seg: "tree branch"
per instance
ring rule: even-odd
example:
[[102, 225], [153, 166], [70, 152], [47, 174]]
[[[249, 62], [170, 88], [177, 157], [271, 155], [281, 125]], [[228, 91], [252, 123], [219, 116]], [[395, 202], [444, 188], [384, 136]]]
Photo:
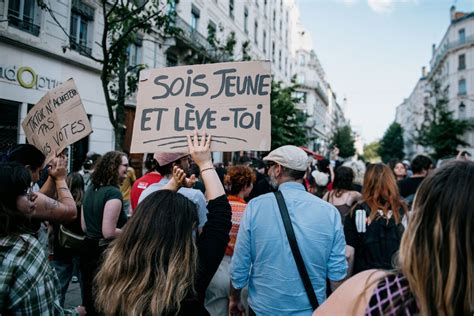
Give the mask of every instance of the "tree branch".
[[[118, 4], [118, 0], [116, 0], [109, 11], [105, 16], [106, 19], [108, 19], [111, 13], [114, 11]], [[105, 5], [103, 5], [104, 10], [105, 9]], [[107, 1], [102, 1], [105, 2]]]
[[[38, 0], [37, 3], [40, 8], [45, 9], [50, 15], [54, 21], [55, 23], [61, 30], [67, 38], [70, 44], [71, 40], [71, 36], [61, 24], [57, 18], [56, 17], [53, 10], [50, 8], [50, 4], [46, 4], [43, 0]], [[99, 63], [102, 63], [103, 61], [99, 59], [94, 57], [91, 53], [88, 53], [81, 45], [77, 45], [78, 49], [79, 49], [80, 53], [82, 53], [87, 57]], [[70, 46], [69, 47], [71, 50]]]
[[128, 36], [131, 33], [142, 26], [146, 25], [146, 23], [153, 19], [161, 14], [162, 14], [162, 8], [158, 8], [156, 13], [153, 14], [144, 18], [139, 18], [137, 22], [131, 25], [127, 30], [123, 31], [120, 37], [110, 46], [109, 51], [109, 52], [113, 52], [119, 44], [121, 44]]
[[104, 22], [104, 27], [102, 37], [102, 49], [104, 61], [102, 69], [101, 78], [102, 86], [106, 102], [109, 120], [115, 130], [118, 125], [115, 119], [112, 107], [113, 103], [111, 98], [109, 89], [108, 85], [110, 72], [109, 61], [109, 52], [107, 48], [107, 39], [109, 30], [109, 26], [107, 22], [107, 14], [105, 8], [107, 4], [105, 0], [103, 0], [102, 3]]
[[138, 13], [143, 10], [147, 3], [148, 2], [144, 1], [143, 5], [131, 11], [126, 15], [116, 20], [111, 20], [109, 23], [110, 26], [112, 26], [117, 23], [120, 23], [129, 19]]

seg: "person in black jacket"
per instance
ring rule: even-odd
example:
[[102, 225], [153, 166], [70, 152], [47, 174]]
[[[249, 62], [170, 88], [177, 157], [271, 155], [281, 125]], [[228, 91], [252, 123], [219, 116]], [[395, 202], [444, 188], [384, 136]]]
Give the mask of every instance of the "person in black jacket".
[[199, 236], [197, 232], [198, 218], [196, 206], [189, 200], [176, 192], [180, 186], [192, 186], [195, 178], [187, 178], [183, 170], [174, 166], [172, 179], [163, 189], [153, 193], [140, 203], [135, 214], [124, 228], [122, 235], [117, 238], [107, 252], [102, 266], [96, 278], [97, 293], [96, 304], [99, 311], [106, 315], [209, 315], [204, 306], [205, 292], [223, 257], [228, 242], [231, 225], [231, 209], [223, 187], [212, 164], [210, 152], [210, 136], [206, 138], [204, 132], [200, 141], [195, 133], [194, 139], [188, 138], [189, 151], [193, 159], [199, 167], [206, 189], [206, 196], [208, 200], [208, 219]]

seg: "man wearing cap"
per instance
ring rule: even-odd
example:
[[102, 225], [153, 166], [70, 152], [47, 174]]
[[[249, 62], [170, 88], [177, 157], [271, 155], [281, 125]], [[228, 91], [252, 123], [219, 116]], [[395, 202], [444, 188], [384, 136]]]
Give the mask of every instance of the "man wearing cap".
[[[190, 158], [188, 153], [155, 153], [154, 157], [158, 164], [156, 169], [163, 178], [158, 182], [150, 185], [142, 192], [139, 198], [138, 204], [140, 204], [147, 196], [165, 186], [170, 180], [172, 176], [172, 171], [174, 166], [179, 167], [187, 173], [189, 172], [189, 162]], [[201, 229], [207, 220], [207, 210], [205, 197], [203, 193], [199, 190], [183, 187], [176, 191], [191, 200], [197, 206], [199, 222], [198, 228]]]
[[[312, 309], [290, 248], [278, 205], [274, 193], [269, 193], [251, 200], [248, 204], [241, 222], [231, 266], [231, 295], [229, 308], [230, 314], [238, 314], [243, 308], [240, 302], [240, 290], [248, 284], [248, 297], [251, 315], [311, 315]], [[277, 148], [264, 158], [269, 167], [268, 172], [272, 185], [282, 192], [291, 219], [297, 242], [314, 289], [319, 305], [326, 301], [326, 281], [328, 278], [334, 290], [346, 276], [347, 267], [345, 255], [345, 240], [340, 215], [336, 208], [306, 191], [302, 183], [307, 167], [308, 157], [303, 150], [295, 146], [288, 145]]]

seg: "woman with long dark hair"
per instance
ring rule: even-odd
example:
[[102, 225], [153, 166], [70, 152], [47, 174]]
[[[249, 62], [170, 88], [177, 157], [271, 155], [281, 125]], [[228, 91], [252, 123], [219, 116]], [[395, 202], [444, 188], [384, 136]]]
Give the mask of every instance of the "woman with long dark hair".
[[92, 184], [88, 189], [85, 194], [81, 219], [82, 228], [86, 235], [85, 244], [80, 255], [80, 267], [83, 283], [83, 304], [87, 311], [88, 315], [96, 315], [94, 304], [92, 288], [93, 284], [93, 280], [100, 265], [102, 254], [113, 239], [120, 235], [127, 220], [127, 214], [123, 208], [122, 195], [119, 189], [119, 185], [125, 178], [127, 174], [128, 164], [128, 159], [124, 153], [116, 151], [111, 151], [103, 155], [98, 161], [94, 172], [91, 179]]
[[31, 234], [30, 223], [31, 217], [36, 210], [36, 193], [32, 192], [31, 181], [31, 172], [18, 163], [2, 163], [0, 167], [0, 315], [62, 315], [64, 311], [60, 305], [59, 282], [53, 269], [49, 264], [47, 255], [37, 239]]
[[460, 315], [474, 315], [474, 235], [471, 230], [474, 225], [474, 163], [467, 161], [454, 161], [446, 164], [437, 170], [429, 174], [418, 189], [407, 229], [402, 238], [396, 271], [391, 272], [376, 270], [368, 270], [357, 275], [347, 281], [335, 291], [332, 295], [313, 315]]
[[204, 306], [205, 292], [224, 255], [229, 238], [229, 231], [231, 227], [231, 209], [222, 185], [212, 164], [210, 152], [210, 137], [206, 138], [204, 133], [199, 142], [196, 133], [193, 140], [188, 137], [189, 151], [194, 161], [200, 168], [201, 175], [206, 187], [206, 196], [208, 200], [208, 219], [200, 235], [197, 235], [198, 217], [196, 205], [184, 196], [176, 192], [180, 186], [191, 186], [193, 181], [186, 178], [184, 172], [175, 166], [173, 172], [173, 176], [165, 187], [149, 195], [138, 206], [135, 214], [126, 225], [123, 232], [113, 243], [107, 251], [104, 262], [96, 278], [97, 293], [96, 302], [99, 311], [106, 315], [209, 315]]
[[[76, 218], [76, 205], [67, 185], [66, 180], [67, 175], [66, 162], [65, 158], [60, 155], [49, 162], [48, 170], [49, 175], [46, 181], [36, 194], [36, 209], [33, 218], [40, 220], [48, 220], [60, 222], [69, 222]], [[12, 148], [7, 154], [9, 162], [16, 162], [24, 166], [30, 173], [33, 184], [38, 182], [46, 157], [41, 151], [32, 145], [28, 144], [19, 144]], [[39, 220], [36, 225], [33, 225], [35, 230], [39, 229]]]
[[385, 269], [389, 269], [393, 268], [392, 256], [398, 251], [403, 231], [402, 218], [406, 212], [406, 207], [400, 196], [395, 178], [393, 173], [387, 165], [380, 163], [369, 165], [365, 174], [361, 201], [353, 207], [349, 215], [345, 218], [344, 230], [347, 246], [351, 247], [355, 250], [354, 263], [354, 273], [374, 268]]
[[388, 165], [393, 172], [395, 176], [397, 181], [400, 181], [406, 178], [407, 174], [407, 171], [405, 166], [402, 161], [401, 161], [397, 159], [392, 159], [388, 161]]
[[325, 194], [322, 199], [332, 204], [337, 208], [341, 215], [342, 222], [344, 223], [345, 218], [350, 211], [354, 203], [361, 199], [362, 195], [358, 192], [353, 190], [353, 186], [354, 174], [352, 169], [344, 166], [339, 166], [335, 171], [335, 175], [333, 185], [333, 189]]

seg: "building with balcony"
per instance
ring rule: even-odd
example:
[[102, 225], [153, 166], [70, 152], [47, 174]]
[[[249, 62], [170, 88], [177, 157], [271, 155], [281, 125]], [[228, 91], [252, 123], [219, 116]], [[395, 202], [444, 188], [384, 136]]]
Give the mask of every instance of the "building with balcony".
[[428, 115], [427, 106], [428, 99], [427, 86], [427, 74], [424, 66], [422, 69], [422, 75], [416, 85], [412, 92], [396, 109], [396, 116], [395, 121], [401, 125], [403, 129], [404, 149], [405, 156], [409, 158], [413, 157], [426, 151], [424, 147], [418, 144], [416, 139], [417, 135], [417, 131], [422, 125]]
[[[400, 123], [405, 130], [405, 152], [408, 157], [421, 152], [426, 149], [417, 144], [413, 135], [415, 131], [427, 118], [426, 104], [434, 102], [431, 91], [434, 82], [438, 82], [442, 90], [447, 89], [448, 107], [453, 113], [454, 118], [470, 120], [474, 119], [474, 12], [458, 12], [454, 5], [450, 9], [450, 23], [442, 39], [438, 45], [432, 44], [432, 56], [429, 63], [430, 67], [429, 73], [423, 72], [413, 91], [407, 99], [397, 108], [396, 121]], [[462, 138], [471, 145], [466, 150], [474, 154], [474, 131], [469, 131]]]
[[100, 79], [100, 65], [84, 55], [86, 51], [95, 56], [99, 56], [99, 51], [93, 43], [100, 40], [100, 27], [102, 23], [102, 15], [94, 4], [77, 1], [51, 1], [57, 19], [71, 35], [71, 42], [55, 23], [50, 15], [40, 9], [35, 0], [0, 0], [0, 152], [17, 143], [25, 143], [25, 135], [21, 127], [21, 123], [29, 110], [49, 90], [57, 86], [62, 82], [73, 77], [94, 131], [91, 135], [76, 143], [70, 150], [71, 166], [76, 170], [80, 167], [87, 151], [102, 153], [113, 149], [114, 136], [109, 121]]
[[327, 81], [325, 72], [314, 50], [310, 34], [303, 26], [298, 25], [298, 36], [299, 44], [296, 53], [296, 64], [295, 68], [296, 82], [298, 86], [295, 94], [300, 100], [299, 108], [308, 115], [307, 125], [308, 129], [308, 134], [311, 139], [307, 147], [323, 155], [327, 153], [331, 132], [341, 125], [346, 123], [343, 109], [339, 105]]
[[[48, 1], [52, 13], [40, 9], [35, 0], [0, 0], [0, 116], [2, 120], [0, 127], [0, 151], [12, 144], [26, 141], [24, 134], [19, 126], [29, 109], [49, 90], [70, 77], [74, 78], [95, 132], [73, 149], [73, 159], [79, 160], [88, 151], [103, 153], [114, 148], [114, 131], [109, 121], [100, 79], [101, 65], [87, 56], [101, 58], [100, 44], [104, 25], [102, 9], [97, 0]], [[137, 41], [127, 48], [129, 65], [144, 64], [149, 68], [243, 60], [249, 57], [255, 60], [272, 60], [272, 73], [274, 79], [288, 86], [298, 66], [302, 72], [306, 66], [298, 65], [297, 52], [306, 54], [311, 75], [307, 75], [309, 91], [310, 106], [305, 106], [303, 110], [310, 111], [312, 121], [308, 121], [312, 131], [322, 139], [327, 131], [328, 109], [329, 99], [323, 70], [311, 46], [302, 46], [298, 24], [299, 13], [295, 0], [246, 0], [242, 1], [228, 0], [180, 0], [162, 7], [175, 13], [173, 24], [179, 31], [175, 34], [163, 37], [153, 30], [148, 34], [137, 34]], [[125, 123], [126, 127], [125, 150], [130, 147], [136, 100], [132, 97], [126, 100]], [[228, 38], [236, 42], [231, 52], [221, 49]], [[219, 162], [222, 156], [214, 158]]]

